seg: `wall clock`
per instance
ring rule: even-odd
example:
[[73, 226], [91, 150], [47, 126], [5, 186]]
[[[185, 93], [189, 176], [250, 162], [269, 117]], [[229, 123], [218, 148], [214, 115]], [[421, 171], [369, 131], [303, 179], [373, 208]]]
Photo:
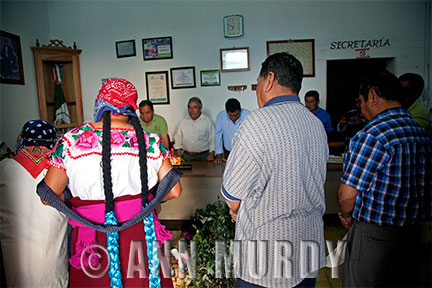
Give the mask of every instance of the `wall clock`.
[[224, 28], [224, 37], [227, 38], [235, 38], [243, 36], [243, 30], [244, 32], [243, 25], [243, 16], [241, 15], [228, 15], [230, 16], [226, 16], [223, 18]]

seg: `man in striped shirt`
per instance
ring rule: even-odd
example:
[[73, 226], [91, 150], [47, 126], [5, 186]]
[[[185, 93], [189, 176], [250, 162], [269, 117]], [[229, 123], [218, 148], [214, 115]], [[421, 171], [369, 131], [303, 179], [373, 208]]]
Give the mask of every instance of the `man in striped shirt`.
[[244, 120], [234, 136], [232, 143], [233, 148], [226, 164], [221, 192], [229, 205], [232, 218], [236, 221], [234, 255], [234, 267], [237, 287], [269, 287], [273, 288], [300, 287], [314, 287], [319, 269], [325, 266], [324, 226], [322, 217], [325, 211], [325, 198], [324, 187], [328, 154], [327, 136], [321, 121], [311, 113], [300, 101], [298, 94], [301, 88], [303, 69], [299, 60], [287, 53], [275, 53], [268, 57], [262, 64], [256, 91], [259, 109], [252, 111]]
[[339, 216], [345, 228], [350, 228], [347, 239], [347, 256], [344, 269], [343, 280], [343, 287], [410, 286], [416, 286], [417, 259], [420, 236], [419, 222], [431, 219], [431, 147], [427, 132], [416, 123], [406, 109], [402, 108], [400, 103], [401, 87], [397, 77], [387, 71], [367, 75], [361, 82], [359, 97], [363, 114], [370, 122], [352, 138], [346, 153], [340, 187], [338, 191]]

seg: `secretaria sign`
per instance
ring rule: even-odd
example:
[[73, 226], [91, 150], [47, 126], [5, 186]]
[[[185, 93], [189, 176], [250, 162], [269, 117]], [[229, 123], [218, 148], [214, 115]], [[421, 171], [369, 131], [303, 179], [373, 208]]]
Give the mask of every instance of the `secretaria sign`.
[[362, 49], [379, 48], [390, 47], [390, 41], [389, 39], [382, 38], [380, 39], [369, 39], [359, 40], [337, 41], [332, 41], [330, 44], [330, 49], [333, 50], [357, 49]]

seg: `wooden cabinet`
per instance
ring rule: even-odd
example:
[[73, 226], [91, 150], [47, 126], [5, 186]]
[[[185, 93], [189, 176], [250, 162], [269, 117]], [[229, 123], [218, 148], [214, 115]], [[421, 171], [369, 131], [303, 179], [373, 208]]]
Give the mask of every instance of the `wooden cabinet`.
[[[69, 113], [71, 123], [55, 124], [56, 128], [69, 128], [78, 126], [83, 123], [82, 94], [81, 89], [80, 70], [79, 57], [81, 50], [76, 48], [74, 42], [74, 48], [63, 45], [62, 41], [56, 40], [51, 40], [49, 45], [40, 47], [37, 41], [36, 46], [32, 48], [34, 54], [40, 113], [40, 118], [54, 124], [55, 118], [54, 104], [55, 88], [56, 83], [61, 85], [62, 89]], [[61, 68], [62, 77], [62, 82], [53, 81], [53, 72], [52, 68], [56, 65]]]

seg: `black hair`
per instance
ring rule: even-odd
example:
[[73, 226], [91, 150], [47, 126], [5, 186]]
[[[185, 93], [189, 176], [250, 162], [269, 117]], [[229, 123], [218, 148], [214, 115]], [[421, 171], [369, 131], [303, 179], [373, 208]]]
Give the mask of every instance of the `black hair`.
[[202, 109], [202, 103], [200, 99], [201, 98], [195, 97], [191, 97], [188, 101], [188, 107], [191, 102], [196, 102], [199, 106], [200, 109]]
[[241, 110], [241, 106], [240, 103], [237, 99], [233, 98], [231, 98], [226, 101], [225, 106], [226, 111], [232, 113], [238, 110], [242, 111]]
[[276, 53], [269, 56], [262, 64], [261, 70], [259, 76], [265, 78], [267, 77], [269, 72], [273, 72], [275, 76], [275, 80], [277, 80], [279, 85], [289, 88], [298, 94], [301, 88], [302, 81], [303, 77], [303, 68], [301, 62], [295, 57], [288, 53], [284, 52], [282, 53]]
[[140, 174], [141, 182], [141, 193], [143, 204], [143, 208], [145, 205], [148, 201], [148, 186], [147, 163], [147, 158], [146, 154], [147, 154], [145, 139], [143, 130], [141, 126], [137, 117], [131, 117], [131, 123], [134, 127], [136, 134], [138, 143], [139, 153]]
[[139, 108], [141, 108], [145, 106], [149, 106], [152, 112], [153, 110], [154, 112], [154, 107], [152, 102], [149, 100], [144, 100], [139, 103]]
[[111, 120], [110, 118], [111, 112], [106, 110], [103, 114], [103, 124], [102, 147], [102, 161], [103, 177], [106, 206], [106, 210], [105, 213], [107, 213], [114, 210], [114, 199], [112, 189], [111, 166], [111, 130], [110, 128], [111, 124]]
[[[112, 188], [111, 165], [111, 126], [110, 111], [105, 111], [103, 114], [103, 138], [102, 142], [103, 146], [102, 151], [102, 163], [103, 173], [104, 189], [106, 197], [106, 212], [114, 211], [114, 202]], [[143, 129], [142, 128], [137, 117], [131, 117], [130, 123], [134, 126], [137, 138], [139, 151], [140, 176], [141, 180], [141, 191], [143, 206], [143, 208], [148, 201], [148, 188], [146, 147]]]
[[400, 82], [397, 77], [393, 74], [387, 71], [382, 71], [378, 72], [374, 71], [367, 74], [363, 77], [360, 83], [359, 94], [363, 96], [365, 101], [369, 100], [368, 99], [368, 94], [370, 89], [373, 89], [379, 97], [387, 100], [396, 101], [400, 102], [402, 94], [402, 87]]
[[[111, 112], [106, 110], [103, 114], [102, 158], [103, 179], [104, 185], [106, 211], [105, 212], [105, 225], [117, 225], [117, 219], [114, 212], [114, 199], [112, 189], [111, 162]], [[146, 146], [144, 132], [139, 122], [138, 118], [135, 116], [130, 118], [130, 122], [134, 127], [136, 134], [138, 143], [141, 186], [142, 207], [146, 206], [148, 202], [148, 188]], [[122, 277], [120, 269], [120, 263], [118, 239], [119, 235], [117, 231], [112, 233], [107, 233], [107, 250], [111, 260], [109, 272], [110, 282], [112, 287], [117, 287], [121, 282]], [[153, 221], [153, 216], [151, 212], [143, 221], [145, 226], [145, 236], [147, 247], [149, 270], [153, 271], [153, 264], [156, 268], [159, 264], [159, 260], [156, 252], [156, 236]], [[156, 276], [151, 272], [149, 279], [151, 287], [154, 283], [158, 283], [160, 279], [157, 274]]]
[[407, 87], [403, 90], [407, 90], [405, 92], [409, 93], [410, 98], [417, 100], [420, 96], [423, 91], [424, 86], [424, 82], [423, 77], [422, 78], [419, 74], [411, 73], [406, 73], [399, 76], [399, 81], [405, 81], [409, 83]]
[[311, 90], [307, 92], [306, 93], [304, 97], [306, 98], [307, 97], [314, 97], [316, 101], [317, 101], [321, 100], [319, 99], [319, 95], [318, 91], [314, 90]]

